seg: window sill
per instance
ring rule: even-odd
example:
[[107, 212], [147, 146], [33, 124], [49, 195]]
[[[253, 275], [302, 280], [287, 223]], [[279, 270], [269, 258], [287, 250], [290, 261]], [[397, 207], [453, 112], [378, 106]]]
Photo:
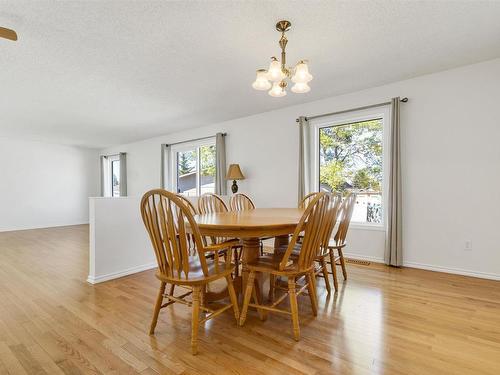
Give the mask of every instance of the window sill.
[[349, 229], [358, 230], [376, 231], [380, 231], [385, 232], [385, 227], [384, 225], [376, 224], [372, 224], [358, 223], [352, 222], [349, 227]]

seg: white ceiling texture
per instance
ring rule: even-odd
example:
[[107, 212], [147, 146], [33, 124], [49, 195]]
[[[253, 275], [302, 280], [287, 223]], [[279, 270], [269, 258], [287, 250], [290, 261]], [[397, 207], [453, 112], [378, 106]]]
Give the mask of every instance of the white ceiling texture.
[[[19, 40], [15, 42], [0, 39], [0, 135], [95, 147], [100, 147], [134, 141], [187, 128], [205, 125], [357, 90], [471, 63], [500, 57], [500, 2], [462, 1], [214, 1], [0, 1], [0, 26], [12, 28], [18, 32]], [[275, 23], [282, 18], [292, 21], [287, 50], [290, 64], [307, 57], [314, 78], [311, 93], [301, 95], [289, 93], [285, 98], [273, 98], [250, 87], [257, 68], [266, 68], [270, 57], [279, 53]]]

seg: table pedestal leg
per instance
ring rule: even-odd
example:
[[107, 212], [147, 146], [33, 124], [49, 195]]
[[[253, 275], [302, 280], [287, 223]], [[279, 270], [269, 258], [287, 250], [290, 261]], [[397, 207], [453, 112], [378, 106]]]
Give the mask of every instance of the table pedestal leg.
[[283, 235], [281, 236], [276, 236], [274, 242], [274, 248], [276, 249], [283, 246], [287, 246], [289, 243], [289, 235]]
[[[248, 278], [248, 273], [245, 269], [247, 263], [252, 262], [260, 256], [260, 238], [247, 238], [242, 240], [243, 247], [242, 252], [242, 261], [243, 269], [242, 276], [243, 280], [242, 285], [242, 290], [245, 290]], [[257, 285], [256, 290], [257, 296], [261, 301], [262, 279], [262, 275], [257, 273], [256, 277]]]
[[[286, 249], [289, 243], [289, 235], [284, 235], [280, 236], [276, 236], [274, 240], [274, 243], [275, 255], [278, 248], [282, 248]], [[270, 283], [269, 288], [269, 293], [268, 298], [272, 303], [272, 301], [274, 297], [274, 292], [277, 280], [277, 278], [275, 277], [270, 277], [269, 282]], [[272, 282], [275, 285], [271, 285]]]

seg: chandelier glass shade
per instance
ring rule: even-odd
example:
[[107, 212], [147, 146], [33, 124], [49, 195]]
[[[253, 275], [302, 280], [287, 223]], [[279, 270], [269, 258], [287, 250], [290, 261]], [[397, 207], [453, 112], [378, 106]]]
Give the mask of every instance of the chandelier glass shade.
[[261, 69], [257, 70], [257, 76], [255, 81], [253, 82], [252, 87], [257, 90], [269, 90], [272, 86], [267, 77], [267, 71], [264, 69]]
[[292, 86], [291, 91], [295, 93], [306, 93], [310, 91], [310, 86], [307, 85], [307, 83], [303, 83], [299, 82], [301, 83], [296, 83]]
[[268, 93], [270, 96], [275, 97], [281, 97], [286, 96], [287, 93], [285, 89], [283, 89], [285, 88], [280, 86], [280, 82], [274, 82], [271, 89]]
[[262, 69], [257, 70], [256, 80], [253, 82], [252, 87], [257, 90], [268, 90], [269, 95], [275, 97], [285, 97], [287, 93], [286, 89], [288, 85], [287, 80], [291, 80], [294, 84], [290, 90], [295, 93], [306, 93], [310, 91], [310, 87], [307, 83], [311, 81], [313, 77], [309, 72], [308, 64], [306, 60], [301, 60], [293, 67], [286, 67], [286, 54], [285, 50], [288, 40], [284, 33], [290, 30], [291, 24], [289, 21], [283, 20], [276, 24], [276, 30], [282, 33], [279, 42], [281, 49], [281, 63], [276, 57], [272, 57], [268, 70]]

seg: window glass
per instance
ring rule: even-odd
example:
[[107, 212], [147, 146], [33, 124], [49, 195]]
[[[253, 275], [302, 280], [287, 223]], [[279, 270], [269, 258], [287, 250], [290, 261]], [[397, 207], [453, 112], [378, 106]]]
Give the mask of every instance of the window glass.
[[359, 122], [319, 128], [319, 185], [321, 191], [338, 191], [345, 195], [352, 191], [357, 192], [357, 199], [352, 218], [352, 222], [371, 223], [382, 223], [382, 217], [383, 143], [383, 119], [374, 119]]
[[215, 193], [215, 185], [216, 163], [216, 154], [214, 145], [209, 145], [207, 146], [202, 146], [199, 148], [200, 160], [200, 195], [207, 193]]
[[197, 149], [190, 150], [177, 152], [177, 192], [183, 194], [187, 196], [197, 196], [197, 164], [198, 166], [197, 157]]
[[111, 191], [113, 197], [119, 197], [120, 195], [120, 161], [118, 160], [112, 160], [111, 163], [111, 181], [112, 187]]

